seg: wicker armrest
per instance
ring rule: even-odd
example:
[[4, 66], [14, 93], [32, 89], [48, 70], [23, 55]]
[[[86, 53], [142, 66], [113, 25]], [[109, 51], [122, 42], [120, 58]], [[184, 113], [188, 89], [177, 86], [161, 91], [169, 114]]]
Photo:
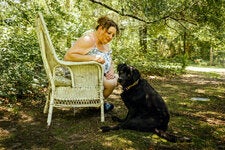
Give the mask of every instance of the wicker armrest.
[[59, 60], [59, 63], [62, 65], [68, 66], [77, 65], [90, 65], [90, 64], [102, 66], [100, 63], [93, 61], [78, 62], [67, 61]]

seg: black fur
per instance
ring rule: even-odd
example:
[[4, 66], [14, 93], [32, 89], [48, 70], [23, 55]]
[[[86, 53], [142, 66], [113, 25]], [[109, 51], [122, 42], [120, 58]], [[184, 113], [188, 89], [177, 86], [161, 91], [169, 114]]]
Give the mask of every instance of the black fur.
[[119, 124], [115, 126], [111, 127], [109, 126], [105, 126], [101, 127], [102, 132], [107, 132], [111, 130], [128, 129], [145, 132], [152, 132], [172, 142], [176, 142], [178, 140], [177, 137], [172, 135], [165, 132], [167, 130], [170, 117], [168, 109], [165, 102], [155, 89], [144, 79], [141, 76], [139, 72], [135, 67], [129, 66], [125, 64], [119, 64], [117, 69], [119, 74], [118, 82], [122, 85], [123, 89], [123, 93], [120, 95], [123, 101], [128, 110], [127, 116], [123, 120], [115, 116], [112, 119], [119, 122]]

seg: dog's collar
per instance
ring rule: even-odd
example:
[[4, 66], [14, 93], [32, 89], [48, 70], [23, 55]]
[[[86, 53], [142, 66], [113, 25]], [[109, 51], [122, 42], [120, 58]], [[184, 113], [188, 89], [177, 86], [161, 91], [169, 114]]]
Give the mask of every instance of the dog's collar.
[[125, 90], [128, 90], [134, 86], [138, 84], [139, 80], [138, 78], [138, 80], [133, 83], [133, 84], [128, 86], [128, 87], [125, 88]]

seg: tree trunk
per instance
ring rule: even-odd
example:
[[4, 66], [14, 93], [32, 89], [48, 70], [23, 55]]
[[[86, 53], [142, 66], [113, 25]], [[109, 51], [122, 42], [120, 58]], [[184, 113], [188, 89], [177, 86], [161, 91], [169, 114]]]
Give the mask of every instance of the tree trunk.
[[[65, 10], [66, 8], [67, 12], [71, 12], [71, 11], [73, 7], [73, 2], [70, 0], [66, 0], [64, 6], [65, 4]], [[66, 44], [69, 49], [72, 45], [71, 42], [71, 36], [69, 33], [67, 36], [67, 44]]]
[[210, 66], [214, 65], [213, 64], [213, 49], [214, 48], [210, 47]]
[[183, 57], [182, 64], [182, 68], [185, 68], [187, 65], [187, 59], [188, 55], [187, 57], [188, 54], [186, 52], [186, 39], [187, 35], [186, 31], [184, 31], [183, 40]]
[[187, 54], [186, 53], [186, 38], [187, 34], [186, 36], [186, 31], [184, 31], [183, 40], [183, 55]]
[[141, 49], [141, 50], [143, 53], [147, 53], [147, 27], [148, 26], [144, 25], [140, 27], [139, 28], [139, 39], [140, 37], [139, 41]]

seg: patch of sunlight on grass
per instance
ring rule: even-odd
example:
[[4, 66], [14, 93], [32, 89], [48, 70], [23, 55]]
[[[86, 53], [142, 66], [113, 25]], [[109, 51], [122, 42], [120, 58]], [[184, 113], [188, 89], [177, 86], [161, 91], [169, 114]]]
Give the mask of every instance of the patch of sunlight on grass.
[[217, 112], [209, 111], [205, 111], [207, 112], [199, 112], [196, 114], [204, 114], [202, 115], [206, 114], [215, 115], [217, 117], [222, 117], [220, 116], [224, 114], [222, 114]]
[[21, 118], [19, 121], [19, 122], [24, 123], [32, 122], [34, 120], [33, 117], [22, 111], [20, 112]]
[[221, 126], [223, 127], [217, 129], [218, 132], [221, 132], [225, 133], [225, 126]]
[[222, 126], [218, 128], [213, 132], [214, 137], [215, 136], [216, 137], [220, 137], [221, 139], [225, 139], [225, 127], [223, 126]]
[[204, 73], [204, 76], [208, 78], [221, 78], [223, 76], [219, 74], [214, 72], [207, 72], [209, 73]]
[[211, 134], [215, 137], [222, 137], [223, 136], [224, 138], [225, 128], [223, 127], [219, 128], [218, 128]]
[[163, 84], [162, 87], [168, 88], [179, 89], [179, 87], [175, 85], [167, 84]]
[[189, 103], [185, 102], [179, 102], [179, 105], [184, 106], [184, 107], [191, 106]]
[[205, 90], [203, 89], [196, 89], [195, 92], [201, 94], [205, 94]]
[[154, 134], [151, 136], [151, 141], [152, 139], [153, 143], [156, 143], [154, 144], [161, 142], [165, 142], [163, 143], [167, 142], [167, 140], [159, 137], [158, 135]]
[[225, 116], [224, 114], [216, 112], [210, 111], [201, 112], [203, 111], [199, 112], [196, 112], [196, 115], [200, 116], [204, 117], [202, 116], [207, 117], [212, 118], [212, 117], [223, 120], [223, 119]]
[[217, 95], [219, 97], [223, 97], [224, 96], [224, 92], [225, 88], [224, 90], [224, 85], [220, 84], [219, 86], [219, 82], [213, 89], [210, 87], [205, 87], [206, 93], [209, 95]]
[[117, 135], [112, 135], [114, 136], [107, 137], [105, 138], [105, 142], [103, 142], [103, 146], [114, 147], [121, 146], [119, 147], [123, 146], [127, 147], [128, 146], [132, 146], [133, 144], [133, 142], [125, 138], [120, 137]]
[[2, 128], [0, 128], [0, 140], [3, 139], [8, 138], [13, 135], [9, 132], [9, 131]]

